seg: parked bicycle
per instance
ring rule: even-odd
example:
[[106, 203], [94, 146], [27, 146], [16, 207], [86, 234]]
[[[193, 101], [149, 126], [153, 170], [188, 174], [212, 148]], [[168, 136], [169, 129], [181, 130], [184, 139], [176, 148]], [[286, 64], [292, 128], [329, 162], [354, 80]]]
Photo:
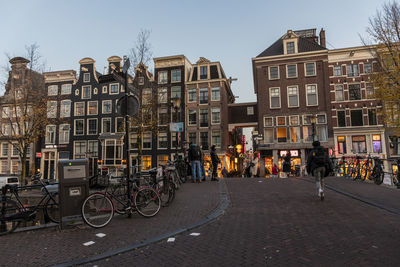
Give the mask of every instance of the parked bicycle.
[[110, 185], [103, 191], [90, 194], [83, 202], [81, 211], [84, 222], [94, 228], [100, 228], [106, 226], [112, 220], [115, 212], [122, 215], [126, 214], [129, 216], [136, 211], [141, 215], [145, 217], [153, 217], [159, 212], [161, 205], [160, 197], [156, 190], [149, 186], [139, 186], [139, 179], [137, 175], [135, 178], [130, 178], [129, 182], [133, 191], [131, 199], [128, 199], [127, 194], [127, 183], [124, 177], [119, 184]]
[[[36, 214], [41, 210], [43, 210], [45, 218], [55, 223], [59, 223], [60, 219], [59, 214], [59, 207], [58, 192], [50, 192], [47, 185], [40, 179], [40, 174], [37, 174], [35, 178], [41, 184], [35, 185], [19, 187], [16, 185], [5, 185], [2, 189], [2, 193], [1, 204], [2, 202], [0, 217], [0, 235], [11, 233], [18, 227], [21, 222], [27, 222], [32, 221], [36, 218]], [[29, 206], [23, 204], [21, 200], [18, 192], [25, 189], [30, 189], [37, 188], [40, 187], [43, 195], [39, 202], [35, 205]], [[7, 196], [9, 191], [12, 196]]]

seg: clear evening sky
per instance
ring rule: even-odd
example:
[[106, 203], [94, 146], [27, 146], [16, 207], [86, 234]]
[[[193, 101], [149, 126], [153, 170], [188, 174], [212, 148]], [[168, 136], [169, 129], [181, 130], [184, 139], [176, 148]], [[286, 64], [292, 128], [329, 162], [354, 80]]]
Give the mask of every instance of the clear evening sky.
[[201, 56], [213, 61], [220, 61], [227, 76], [238, 78], [232, 85], [233, 93], [239, 97], [236, 102], [256, 101], [253, 86], [251, 58], [256, 56], [290, 29], [294, 30], [316, 28], [318, 32], [322, 26], [326, 31], [327, 43], [328, 48], [341, 48], [361, 45], [359, 34], [366, 36], [365, 30], [368, 25], [368, 18], [374, 15], [384, 2], [383, 0], [282, 0], [276, 1], [268, 0], [260, 1], [212, 0], [191, 0], [179, 1], [171, 0], [137, 1], [51, 0], [0, 0], [0, 64], [4, 65], [6, 52], [13, 56], [23, 56], [25, 46], [36, 42], [40, 47], [40, 53], [46, 61], [47, 70], [78, 69], [78, 61], [86, 56], [96, 60], [96, 69], [101, 73], [109, 56], [116, 55], [123, 57], [133, 45], [140, 29], [149, 29], [151, 33], [150, 40], [154, 57], [183, 54], [194, 64]]

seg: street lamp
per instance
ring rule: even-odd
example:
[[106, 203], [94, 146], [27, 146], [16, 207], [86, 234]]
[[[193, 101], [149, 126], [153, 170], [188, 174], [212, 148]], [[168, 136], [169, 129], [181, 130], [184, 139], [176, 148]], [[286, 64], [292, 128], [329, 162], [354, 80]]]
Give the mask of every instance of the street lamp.
[[[181, 98], [177, 96], [176, 95], [173, 99], [172, 97], [172, 105], [174, 109], [176, 116], [175, 121], [177, 124], [178, 120], [178, 110], [180, 109], [181, 103]], [[178, 132], [176, 132], [176, 143], [175, 160], [179, 159], [178, 158]]]

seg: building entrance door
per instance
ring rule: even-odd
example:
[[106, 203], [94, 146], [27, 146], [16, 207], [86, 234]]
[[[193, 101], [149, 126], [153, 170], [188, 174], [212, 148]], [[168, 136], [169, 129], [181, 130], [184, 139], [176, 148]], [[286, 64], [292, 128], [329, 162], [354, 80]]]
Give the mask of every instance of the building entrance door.
[[56, 179], [55, 178], [56, 160], [56, 151], [46, 151], [44, 152], [43, 153], [43, 166], [42, 171], [43, 175], [43, 179], [52, 180]]

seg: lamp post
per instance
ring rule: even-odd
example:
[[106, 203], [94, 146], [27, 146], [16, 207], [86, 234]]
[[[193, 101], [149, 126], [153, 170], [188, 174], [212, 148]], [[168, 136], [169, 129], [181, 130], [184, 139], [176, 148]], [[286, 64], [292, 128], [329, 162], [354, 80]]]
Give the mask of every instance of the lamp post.
[[[178, 110], [180, 109], [181, 103], [181, 98], [177, 96], [176, 95], [173, 99], [172, 97], [172, 105], [174, 109], [176, 116], [175, 121], [177, 124], [178, 120]], [[175, 160], [179, 159], [178, 158], [178, 132], [176, 132], [176, 143]]]

